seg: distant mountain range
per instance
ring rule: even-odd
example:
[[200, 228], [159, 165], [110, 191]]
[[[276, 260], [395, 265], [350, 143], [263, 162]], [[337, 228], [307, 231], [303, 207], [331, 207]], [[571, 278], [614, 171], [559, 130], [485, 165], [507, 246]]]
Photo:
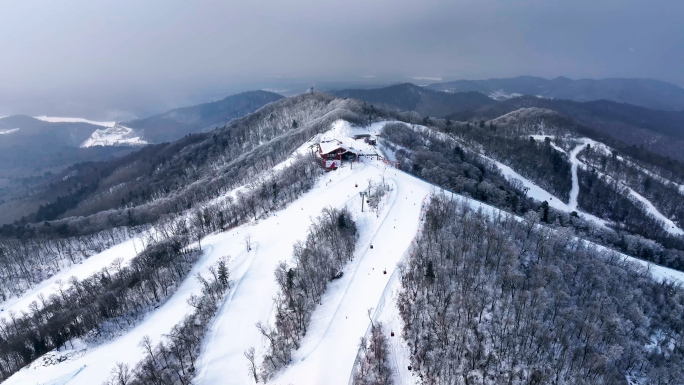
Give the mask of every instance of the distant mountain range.
[[5, 169], [39, 170], [67, 165], [78, 161], [99, 160], [110, 157], [101, 154], [121, 153], [122, 149], [114, 150], [85, 150], [89, 148], [114, 146], [123, 147], [134, 147], [147, 144], [173, 141], [188, 134], [206, 131], [224, 125], [232, 119], [246, 115], [269, 103], [284, 98], [280, 95], [265, 91], [252, 91], [230, 96], [222, 100], [189, 107], [174, 109], [164, 113], [143, 119], [120, 123], [108, 122], [94, 122], [76, 118], [62, 118], [34, 117], [19, 115], [0, 118], [0, 172]]
[[110, 122], [95, 122], [77, 118], [55, 118], [18, 115], [0, 118], [0, 209], [10, 217], [19, 218], [27, 211], [35, 210], [39, 204], [49, 198], [45, 197], [29, 200], [17, 205], [16, 198], [25, 196], [29, 188], [50, 175], [76, 163], [109, 160], [126, 155], [148, 144], [172, 142], [189, 134], [208, 131], [224, 125], [231, 120], [249, 114], [269, 103], [283, 98], [280, 94], [264, 91], [252, 91], [230, 96], [222, 100], [173, 110], [149, 118], [120, 123]]
[[[337, 96], [359, 99], [375, 105], [405, 111], [414, 111], [424, 116], [430, 116], [462, 121], [468, 120], [472, 121], [489, 120], [519, 109], [535, 107], [555, 111], [574, 120], [579, 124], [591, 128], [596, 135], [616, 139], [626, 144], [645, 148], [656, 153], [675, 159], [684, 160], [684, 111], [659, 110], [610, 100], [594, 100], [581, 102], [570, 100], [522, 95], [537, 90], [549, 90], [548, 85], [569, 84], [575, 82], [566, 78], [559, 78], [549, 81], [540, 78], [522, 77], [521, 78], [493, 80], [480, 83], [468, 81], [445, 83], [423, 87], [411, 84], [402, 84], [368, 90], [352, 89], [332, 92]], [[483, 84], [510, 85], [509, 90], [513, 89], [521, 92], [502, 98], [500, 92], [498, 101], [483, 94]], [[445, 92], [433, 90], [446, 84], [464, 84], [471, 87], [464, 92]], [[641, 84], [641, 80], [629, 80], [624, 84]], [[473, 90], [476, 84], [481, 87], [477, 90]], [[650, 94], [646, 93], [643, 98], [648, 99]]]
[[120, 153], [123, 149], [115, 149], [101, 150], [80, 148], [81, 144], [90, 138], [92, 134], [103, 127], [98, 125], [81, 122], [50, 122], [23, 115], [16, 115], [0, 119], [0, 177], [11, 171], [14, 176], [29, 176], [35, 172], [40, 172], [45, 169], [51, 169], [76, 162], [90, 160], [102, 160], [110, 158], [113, 153]]
[[457, 112], [475, 109], [496, 103], [495, 100], [478, 91], [451, 93], [441, 92], [409, 83], [405, 83], [382, 88], [370, 89], [349, 89], [330, 92], [338, 97], [359, 99], [380, 106], [405, 111], [415, 111], [422, 115], [440, 117]]
[[606, 79], [584, 79], [574, 80], [564, 77], [558, 77], [550, 80], [538, 77], [526, 76], [522, 77], [481, 80], [461, 80], [427, 85], [428, 89], [452, 93], [477, 91], [499, 100], [504, 100], [516, 96], [527, 95], [569, 100], [582, 102], [586, 101], [607, 100], [661, 110], [684, 111], [684, 89], [675, 85], [657, 80], [641, 79], [610, 78]]
[[151, 117], [121, 123], [123, 126], [132, 128], [146, 141], [152, 143], [159, 143], [172, 141], [191, 133], [204, 132], [224, 125], [234, 118], [242, 117], [256, 110], [269, 103], [282, 99], [281, 95], [272, 92], [259, 90], [246, 92], [229, 96], [221, 100], [189, 107], [177, 108]]
[[453, 120], [489, 120], [519, 109], [535, 107], [555, 111], [574, 120], [583, 126], [590, 127], [600, 135], [622, 141], [626, 144], [645, 148], [656, 153], [684, 161], [684, 112], [655, 110], [632, 105], [604, 100], [584, 102], [576, 102], [568, 100], [548, 99], [529, 96], [522, 96], [513, 98], [474, 110], [459, 112], [446, 116]]

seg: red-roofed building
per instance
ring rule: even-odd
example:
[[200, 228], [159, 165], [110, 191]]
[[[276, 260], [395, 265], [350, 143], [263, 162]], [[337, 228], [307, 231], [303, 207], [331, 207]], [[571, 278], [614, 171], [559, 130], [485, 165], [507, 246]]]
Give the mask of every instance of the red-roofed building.
[[331, 140], [319, 143], [318, 155], [322, 165], [323, 165], [327, 168], [337, 168], [341, 166], [342, 161], [357, 161], [359, 156], [359, 151], [356, 150], [350, 147], [344, 146], [339, 140]]

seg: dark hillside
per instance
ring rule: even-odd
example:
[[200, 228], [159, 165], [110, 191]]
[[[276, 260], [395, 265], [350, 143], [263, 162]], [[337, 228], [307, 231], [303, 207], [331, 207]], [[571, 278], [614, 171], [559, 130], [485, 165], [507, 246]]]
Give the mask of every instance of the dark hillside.
[[206, 131], [227, 124], [230, 120], [244, 116], [269, 103], [282, 99], [281, 95], [266, 91], [250, 91], [226, 97], [218, 101], [193, 106], [174, 109], [161, 114], [146, 118], [123, 123], [123, 125], [135, 129], [141, 133], [145, 140], [154, 143], [158, 143], [176, 140], [189, 133], [196, 133]]
[[442, 117], [451, 113], [475, 109], [495, 103], [494, 100], [479, 92], [447, 93], [435, 91], [409, 83], [405, 83], [377, 89], [351, 89], [332, 92], [335, 96], [358, 99], [378, 106], [387, 107], [402, 111], [414, 111], [424, 116]]

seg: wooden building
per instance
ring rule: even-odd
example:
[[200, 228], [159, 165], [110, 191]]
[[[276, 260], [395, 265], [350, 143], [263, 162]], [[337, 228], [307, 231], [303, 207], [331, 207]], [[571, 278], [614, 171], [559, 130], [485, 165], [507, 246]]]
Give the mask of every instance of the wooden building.
[[360, 152], [350, 147], [344, 146], [339, 140], [332, 140], [319, 143], [318, 154], [319, 160], [324, 167], [332, 169], [340, 167], [343, 161], [358, 161]]

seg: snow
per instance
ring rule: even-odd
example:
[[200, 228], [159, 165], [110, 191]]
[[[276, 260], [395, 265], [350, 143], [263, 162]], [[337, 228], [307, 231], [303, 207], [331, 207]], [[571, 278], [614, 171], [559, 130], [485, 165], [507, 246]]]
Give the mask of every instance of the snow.
[[132, 238], [128, 240], [110, 248], [85, 260], [78, 264], [73, 265], [36, 285], [20, 297], [13, 297], [0, 304], [0, 319], [5, 318], [12, 312], [19, 314], [24, 311], [28, 311], [31, 303], [38, 300], [41, 295], [47, 298], [51, 295], [57, 293], [61, 282], [66, 286], [71, 286], [68, 282], [70, 277], [75, 277], [79, 279], [83, 279], [91, 276], [103, 268], [109, 266], [116, 258], [121, 258], [123, 267], [143, 248], [140, 240], [136, 238]]
[[205, 253], [200, 259], [176, 292], [168, 301], [151, 313], [136, 327], [117, 339], [101, 345], [92, 347], [81, 355], [52, 366], [38, 366], [37, 361], [18, 372], [3, 383], [9, 385], [13, 384], [22, 385], [28, 384], [75, 385], [81, 384], [85, 385], [100, 384], [108, 378], [111, 370], [118, 361], [133, 366], [143, 357], [143, 353], [138, 345], [144, 336], [149, 336], [154, 344], [158, 343], [164, 335], [191, 310], [186, 301], [192, 293], [201, 293], [201, 284], [194, 278], [195, 274], [201, 272], [206, 274], [206, 267], [218, 259], [211, 246], [205, 248]]
[[20, 130], [20, 128], [14, 128], [12, 129], [6, 129], [0, 130], [0, 135], [4, 135], [9, 134], [16, 132]]
[[[576, 204], [574, 208], [568, 204], [567, 204], [533, 182], [519, 174], [510, 167], [488, 157], [481, 155], [483, 157], [494, 163], [502, 173], [505, 176], [509, 179], [516, 179], [522, 182], [523, 186], [528, 189], [527, 194], [530, 197], [541, 202], [545, 201], [549, 202], [549, 206], [557, 210], [570, 213], [573, 211], [577, 211], [583, 218], [588, 219], [602, 226], [606, 226], [606, 221], [593, 215], [577, 210]], [[577, 180], [577, 175], [576, 170], [573, 173], [573, 190]]]
[[[684, 231], [677, 226], [672, 220], [668, 218], [659, 211], [652, 203], [652, 202], [634, 190], [627, 186], [621, 183], [622, 186], [628, 191], [630, 196], [637, 201], [643, 203], [646, 213], [652, 216], [656, 219], [662, 223], [664, 229], [671, 234], [676, 235], [684, 235]], [[598, 173], [605, 177], [612, 179], [612, 177], [605, 175], [607, 174]]]
[[[254, 346], [260, 363], [267, 344], [254, 325], [258, 322], [269, 322], [273, 316], [273, 299], [278, 291], [273, 272], [280, 260], [290, 260], [293, 243], [305, 239], [312, 218], [319, 215], [324, 207], [347, 207], [352, 211], [360, 233], [354, 258], [345, 268], [343, 277], [330, 283], [320, 305], [313, 314], [308, 331], [289, 366], [277, 374], [273, 384], [347, 384], [353, 371], [359, 340], [369, 329], [368, 309], [373, 308], [372, 318], [384, 323], [388, 334], [393, 330], [396, 337], [389, 337], [390, 353], [389, 361], [395, 371], [395, 384], [411, 384], [417, 381], [408, 370], [409, 353], [400, 337], [401, 321], [395, 305], [400, 283], [398, 266], [417, 235], [423, 214], [431, 195], [437, 188], [404, 172], [388, 167], [380, 161], [363, 158], [363, 162], [354, 164], [353, 169], [346, 164], [337, 171], [325, 174], [312, 190], [272, 216], [222, 233], [211, 235], [202, 240], [203, 254], [186, 279], [168, 301], [146, 316], [137, 326], [121, 337], [97, 346], [80, 347], [82, 353], [51, 366], [30, 365], [6, 381], [7, 385], [22, 384], [77, 385], [102, 383], [118, 361], [134, 366], [144, 355], [138, 344], [144, 336], [149, 336], [155, 344], [191, 310], [186, 301], [191, 295], [201, 293], [201, 285], [194, 277], [195, 273], [208, 274], [207, 268], [224, 256], [232, 255], [229, 264], [232, 286], [205, 336], [193, 385], [252, 384], [243, 352]], [[368, 127], [354, 127], [343, 121], [336, 121], [331, 130], [313, 138], [298, 149], [290, 159], [310, 152], [309, 146], [321, 140], [337, 139], [362, 151], [374, 152], [376, 148], [349, 137], [357, 133], [378, 133], [387, 122], [376, 123]], [[382, 200], [378, 212], [360, 211], [359, 191], [367, 186], [368, 180], [380, 181], [383, 177], [392, 188]], [[552, 207], [571, 211], [570, 207], [504, 165], [493, 161], [509, 177], [519, 179], [529, 190], [528, 194], [536, 199], [547, 200]], [[684, 283], [683, 273], [624, 256], [649, 266], [654, 279], [675, 278]], [[124, 246], [120, 245], [90, 259], [104, 266], [115, 255], [122, 255]], [[472, 207], [493, 214], [500, 211], [485, 204], [456, 195], [451, 196], [466, 202]], [[252, 251], [246, 252], [243, 240], [246, 235], [252, 236]], [[90, 265], [82, 275], [92, 274], [97, 268]], [[286, 166], [289, 159], [275, 167]], [[600, 219], [582, 214], [601, 223]], [[73, 270], [63, 276], [79, 273]]]
[[57, 123], [65, 122], [74, 123], [86, 123], [106, 127], [114, 127], [116, 124], [116, 122], [110, 121], [95, 121], [82, 118], [62, 117], [35, 116], [34, 118], [40, 120], [48, 122]]
[[[420, 384], [419, 380], [412, 376], [412, 372], [407, 369], [411, 364], [410, 349], [401, 337], [403, 326], [402, 318], [396, 305], [401, 287], [401, 274], [399, 269], [395, 269], [375, 309], [373, 316], [373, 322], [378, 323], [382, 323], [384, 330], [387, 335], [388, 347], [389, 347], [387, 360], [393, 375], [393, 384], [398, 385]], [[365, 337], [369, 338], [371, 329], [369, 324]], [[353, 372], [349, 374], [349, 384], [352, 384]], [[396, 333], [394, 337], [390, 336], [392, 332]]]
[[494, 91], [487, 95], [491, 98], [500, 101], [505, 100], [516, 97], [523, 96], [522, 94], [518, 93], [509, 93], [511, 94], [506, 93], [503, 89], [495, 91]]
[[79, 146], [83, 148], [98, 146], [135, 145], [133, 146], [149, 144], [139, 136], [135, 136], [136, 134], [132, 128], [126, 127], [119, 125], [115, 125], [115, 126], [103, 129], [98, 129], [92, 133], [90, 137]]
[[578, 203], [579, 187], [579, 183], [577, 173], [578, 167], [580, 162], [578, 161], [577, 156], [581, 150], [585, 148], [589, 140], [583, 140], [576, 147], [571, 150], [570, 155], [571, 168], [572, 180], [572, 186], [570, 194], [569, 202], [568, 206], [573, 210], [577, 210]]
[[[604, 149], [605, 152], [611, 149], [599, 142], [586, 138], [582, 138], [579, 145], [571, 151], [570, 156], [573, 179], [573, 185], [570, 196], [570, 207], [577, 207], [577, 198], [579, 191], [579, 187], [577, 175], [577, 168], [582, 167], [587, 168], [586, 165], [577, 159], [577, 155], [589, 144], [595, 147]], [[647, 214], [652, 216], [663, 224], [664, 229], [671, 234], [676, 235], [684, 235], [684, 231], [678, 227], [675, 223], [660, 212], [652, 203], [652, 202], [628, 186], [623, 183], [619, 182], [629, 193], [631, 198], [643, 204]], [[597, 171], [598, 173], [606, 178], [613, 179], [612, 177]]]
[[[369, 324], [367, 310], [378, 306], [384, 291], [398, 263], [412, 242], [419, 227], [421, 209], [430, 193], [432, 186], [401, 172], [392, 170], [387, 178], [396, 186], [388, 198], [387, 207], [379, 217], [362, 216], [356, 212], [362, 234], [357, 244], [358, 249], [354, 259], [345, 269], [345, 276], [330, 286], [319, 307], [313, 314], [311, 326], [299, 349], [293, 353], [293, 363], [273, 381], [277, 383], [318, 384], [341, 384], [346, 383], [353, 368], [360, 337], [365, 334]], [[379, 169], [374, 165], [369, 166], [374, 168], [377, 176]], [[371, 243], [375, 248], [369, 249]]]
[[340, 148], [341, 148], [340, 143], [336, 141], [330, 141], [326, 142], [321, 142], [320, 144], [320, 148], [323, 154], [327, 154]]
[[[551, 206], [565, 211], [570, 210], [579, 212], [578, 208], [579, 183], [577, 173], [578, 167], [589, 168], [576, 157], [588, 144], [595, 148], [598, 148], [607, 153], [611, 152], [610, 147], [588, 138], [578, 138], [579, 144], [571, 150], [569, 154], [571, 163], [572, 185], [569, 201], [566, 209], [562, 209], [561, 205]], [[676, 235], [684, 235], [684, 231], [678, 227], [675, 223], [660, 212], [652, 203], [652, 202], [628, 186], [620, 182], [620, 185], [628, 191], [631, 198], [642, 203], [647, 213], [663, 223], [663, 228], [670, 233]], [[553, 136], [539, 135], [530, 135], [536, 140], [543, 140], [547, 137], [553, 139]], [[566, 153], [564, 150], [551, 143], [552, 146], [561, 152]], [[613, 179], [613, 178], [603, 173], [598, 173], [606, 178]], [[500, 169], [504, 168], [508, 168], [506, 165], [498, 164]], [[529, 196], [534, 197], [533, 193], [531, 187]], [[643, 168], [642, 171], [652, 174]], [[525, 188], [529, 185], [524, 182]], [[620, 157], [621, 160], [628, 161]], [[598, 219], [596, 216], [592, 218]]]
[[[645, 174], [657, 180], [662, 183], [667, 184], [673, 184], [677, 187], [680, 194], [684, 195], [684, 184], [680, 184], [673, 181], [649, 170], [634, 162], [618, 154], [616, 157], [618, 161], [628, 164], [633, 167], [638, 169]], [[584, 139], [595, 149], [601, 150], [604, 155], [611, 155], [614, 150], [610, 147], [600, 142], [598, 142], [588, 139]]]

